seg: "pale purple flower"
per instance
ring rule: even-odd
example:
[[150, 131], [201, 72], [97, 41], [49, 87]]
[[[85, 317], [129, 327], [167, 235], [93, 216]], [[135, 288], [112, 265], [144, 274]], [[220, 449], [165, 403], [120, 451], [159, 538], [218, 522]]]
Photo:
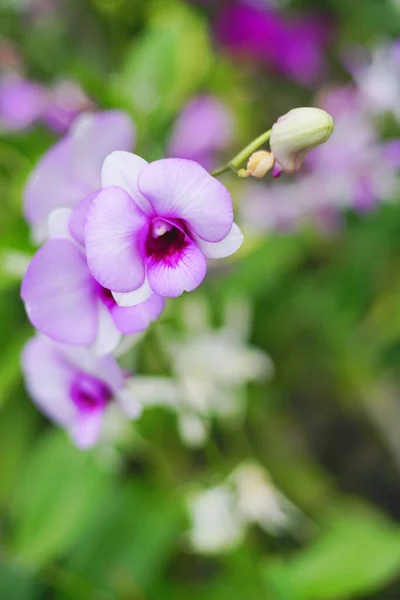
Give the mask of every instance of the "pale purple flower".
[[14, 74], [8, 74], [0, 79], [0, 130], [13, 132], [32, 127], [41, 117], [47, 101], [46, 90], [40, 85]]
[[350, 49], [345, 56], [345, 62], [356, 83], [361, 100], [367, 110], [374, 114], [379, 114], [391, 112], [400, 123], [400, 39], [390, 43], [386, 42], [376, 46], [374, 50], [369, 53], [364, 49]]
[[79, 116], [67, 134], [43, 155], [29, 177], [24, 193], [24, 214], [33, 229], [35, 239], [43, 239], [48, 217], [51, 211], [59, 207], [74, 207], [82, 200], [101, 186], [101, 168], [106, 156], [115, 150], [129, 150], [133, 147], [136, 131], [129, 115], [121, 111], [111, 110], [97, 113], [86, 113]]
[[42, 118], [49, 128], [58, 133], [63, 133], [68, 130], [74, 120], [81, 112], [93, 109], [94, 106], [78, 83], [66, 79], [57, 81], [52, 87], [48, 89], [46, 106], [43, 112]]
[[[354, 91], [346, 89], [334, 91], [325, 96], [323, 109], [328, 106], [334, 117], [335, 128], [327, 144], [317, 147], [307, 158], [308, 164], [325, 205], [335, 206], [339, 208], [351, 207], [362, 212], [368, 211], [379, 203], [392, 200], [398, 184], [396, 165], [387, 157], [387, 143], [381, 142], [376, 127], [369, 114], [363, 108], [362, 98]], [[344, 101], [346, 97], [350, 100], [347, 106]]]
[[66, 208], [57, 209], [51, 215], [49, 221], [50, 234], [52, 238], [37, 251], [28, 268], [22, 284], [21, 293], [30, 320], [37, 329], [56, 341], [79, 346], [89, 346], [96, 355], [103, 355], [113, 351], [121, 340], [122, 335], [142, 332], [160, 315], [164, 307], [165, 300], [154, 293], [143, 303], [130, 307], [122, 307], [118, 306], [110, 291], [99, 284], [93, 277], [88, 267], [83, 245], [83, 229], [86, 212], [95, 194], [81, 201], [74, 211]]
[[233, 137], [234, 127], [234, 122], [232, 114], [226, 105], [215, 97], [211, 96], [199, 96], [187, 104], [174, 124], [168, 144], [167, 154], [172, 157], [189, 159], [199, 163], [207, 170], [212, 170], [215, 166], [218, 155], [229, 147]]
[[264, 62], [276, 70], [302, 84], [308, 85], [320, 77], [325, 67], [324, 54], [324, 49], [329, 39], [329, 29], [325, 20], [317, 16], [306, 16], [289, 19], [271, 6], [265, 7], [265, 3], [246, 0], [228, 2], [219, 12], [215, 25], [215, 30], [218, 40], [233, 53], [258, 62]]
[[45, 123], [49, 128], [57, 133], [64, 133], [80, 113], [94, 108], [93, 104], [88, 98], [80, 86], [75, 82], [67, 80], [61, 80], [49, 87], [27, 79], [17, 72], [10, 71], [4, 74], [0, 80], [0, 128], [6, 132], [15, 132], [27, 129], [40, 122]]
[[177, 297], [185, 291], [192, 291], [201, 283], [206, 273], [206, 258], [222, 258], [235, 252], [241, 245], [242, 235], [239, 229], [233, 222], [232, 200], [228, 190], [197, 163], [182, 159], [162, 159], [149, 164], [138, 156], [125, 152], [114, 152], [105, 160], [102, 171], [102, 190], [95, 198], [89, 209], [86, 221], [85, 238], [89, 268], [99, 283], [113, 292], [117, 302], [123, 305], [132, 305], [142, 301], [153, 292], [164, 297]]
[[75, 445], [82, 449], [94, 446], [99, 439], [108, 412], [112, 404], [117, 404], [123, 413], [129, 418], [136, 418], [140, 413], [140, 405], [132, 396], [127, 387], [125, 374], [112, 356], [96, 357], [84, 348], [74, 348], [55, 343], [44, 336], [38, 335], [27, 342], [22, 354], [22, 368], [27, 388], [35, 404], [53, 421], [67, 430]]

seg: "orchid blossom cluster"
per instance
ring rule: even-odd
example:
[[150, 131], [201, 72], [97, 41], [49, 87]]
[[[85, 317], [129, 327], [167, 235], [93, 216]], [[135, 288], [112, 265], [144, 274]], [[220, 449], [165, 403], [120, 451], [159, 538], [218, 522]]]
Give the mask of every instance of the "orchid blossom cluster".
[[[206, 275], [208, 259], [220, 259], [235, 253], [242, 244], [243, 236], [234, 219], [232, 200], [229, 190], [213, 175], [238, 167], [270, 136], [270, 131], [253, 142], [224, 167], [211, 175], [198, 162], [184, 158], [165, 158], [150, 163], [130, 152], [135, 140], [135, 128], [128, 115], [118, 110], [80, 115], [64, 138], [44, 155], [32, 173], [26, 186], [24, 212], [32, 228], [33, 238], [42, 243], [26, 270], [21, 290], [27, 313], [38, 334], [27, 346], [23, 354], [23, 366], [30, 394], [42, 410], [69, 431], [74, 442], [82, 448], [92, 446], [98, 440], [110, 403], [117, 404], [128, 417], [140, 414], [140, 385], [120, 368], [113, 355], [125, 336], [141, 333], [162, 314], [166, 298], [175, 298], [198, 287]], [[271, 144], [276, 168], [290, 172], [298, 170], [308, 149], [327, 140], [333, 127], [330, 115], [316, 109], [297, 109], [279, 120], [272, 129]], [[209, 391], [190, 401], [190, 383], [202, 381], [202, 375], [185, 378], [177, 362], [177, 375], [180, 385], [162, 380], [161, 387], [173, 387], [188, 419], [204, 439], [210, 394], [229, 399], [229, 382], [214, 373]], [[202, 337], [182, 351], [198, 364], [196, 349], [201, 344], [210, 355], [218, 348], [216, 358], [229, 346], [231, 357], [244, 357], [239, 341], [222, 334], [221, 340], [211, 343]], [[265, 356], [254, 350], [248, 352], [248, 369], [233, 380], [239, 383], [257, 378], [262, 370], [271, 370]], [[212, 152], [217, 148], [205, 139], [199, 154], [204, 159], [206, 147]]]

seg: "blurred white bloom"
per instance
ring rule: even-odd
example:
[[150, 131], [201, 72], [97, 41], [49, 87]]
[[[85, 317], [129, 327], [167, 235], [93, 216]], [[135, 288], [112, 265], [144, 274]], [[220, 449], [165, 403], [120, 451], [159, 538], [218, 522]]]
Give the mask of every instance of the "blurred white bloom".
[[350, 53], [346, 60], [350, 71], [356, 83], [368, 109], [375, 113], [392, 112], [400, 123], [400, 43], [398, 39], [395, 43], [384, 43], [377, 46], [368, 58], [363, 52], [358, 52]]
[[244, 535], [244, 525], [235, 508], [235, 495], [229, 486], [222, 485], [217, 487], [191, 494], [188, 499], [188, 509], [191, 521], [191, 527], [188, 533], [190, 544], [194, 550], [200, 553], [217, 553], [228, 550], [239, 544]]
[[232, 473], [232, 478], [235, 483], [237, 492], [237, 509], [242, 518], [249, 523], [256, 523], [262, 528], [273, 533], [277, 533], [282, 529], [286, 527], [289, 521], [288, 511], [290, 504], [287, 499], [275, 488], [266, 471], [261, 466], [254, 463], [243, 463]]
[[162, 405], [175, 409], [178, 414], [178, 426], [181, 437], [185, 443], [196, 447], [205, 443], [208, 435], [210, 418], [237, 419], [243, 416], [246, 405], [246, 383], [271, 377], [273, 370], [272, 361], [264, 351], [248, 344], [245, 340], [248, 330], [248, 304], [234, 302], [227, 310], [225, 324], [219, 329], [212, 329], [208, 323], [206, 306], [202, 300], [191, 299], [183, 304], [182, 317], [186, 326], [187, 336], [183, 339], [170, 340], [167, 347], [171, 360], [175, 378], [135, 376], [131, 383], [132, 394], [146, 407]]
[[267, 472], [262, 466], [254, 462], [243, 462], [219, 486], [199, 491], [189, 493], [187, 499], [187, 506], [190, 520], [189, 539], [192, 548], [198, 553], [215, 553], [229, 550], [241, 543], [248, 527], [255, 524], [273, 535], [278, 535], [286, 529], [295, 527], [299, 511], [285, 496], [278, 491], [271, 481]]

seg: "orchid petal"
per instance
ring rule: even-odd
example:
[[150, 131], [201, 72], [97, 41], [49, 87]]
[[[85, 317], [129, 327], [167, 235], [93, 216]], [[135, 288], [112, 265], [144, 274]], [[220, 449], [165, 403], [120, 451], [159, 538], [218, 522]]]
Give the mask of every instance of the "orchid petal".
[[205, 258], [198, 247], [194, 242], [187, 242], [181, 250], [174, 255], [173, 260], [163, 259], [157, 259], [150, 255], [147, 263], [149, 284], [154, 292], [159, 295], [165, 297], [176, 297], [181, 295], [185, 291], [191, 291], [200, 285], [205, 276], [207, 267]]
[[88, 265], [95, 279], [105, 288], [119, 292], [129, 292], [140, 287], [144, 283], [145, 273], [145, 268], [141, 253], [141, 246], [147, 223], [147, 218], [125, 191], [117, 187], [108, 187], [98, 194], [90, 206], [86, 218], [85, 237]]
[[162, 159], [145, 166], [139, 174], [138, 181], [139, 190], [151, 203], [158, 216], [170, 219], [184, 220], [193, 232], [206, 241], [215, 242], [222, 240], [230, 231], [233, 221], [232, 199], [227, 189], [198, 164], [192, 161], [181, 159]]

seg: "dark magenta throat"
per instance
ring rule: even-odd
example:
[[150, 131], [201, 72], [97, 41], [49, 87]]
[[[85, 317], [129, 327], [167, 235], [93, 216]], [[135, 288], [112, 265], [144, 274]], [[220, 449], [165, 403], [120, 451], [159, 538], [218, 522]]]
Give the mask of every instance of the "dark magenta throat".
[[77, 375], [72, 383], [70, 390], [70, 397], [77, 408], [83, 411], [88, 412], [103, 408], [109, 403], [113, 395], [111, 389], [101, 380], [86, 373], [81, 372]]

